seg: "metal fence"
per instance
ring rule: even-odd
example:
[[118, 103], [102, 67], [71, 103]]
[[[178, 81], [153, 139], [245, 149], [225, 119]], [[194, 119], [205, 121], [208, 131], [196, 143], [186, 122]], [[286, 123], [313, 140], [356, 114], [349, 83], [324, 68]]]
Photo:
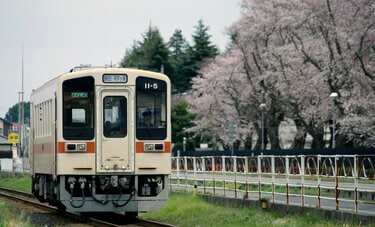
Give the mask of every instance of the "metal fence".
[[341, 210], [359, 213], [375, 215], [375, 174], [374, 165], [375, 155], [306, 155], [290, 156], [261, 155], [244, 157], [226, 156], [184, 157], [172, 157], [171, 190], [197, 191], [201, 193], [235, 198], [257, 200], [264, 198], [274, 203], [292, 204], [296, 205]]

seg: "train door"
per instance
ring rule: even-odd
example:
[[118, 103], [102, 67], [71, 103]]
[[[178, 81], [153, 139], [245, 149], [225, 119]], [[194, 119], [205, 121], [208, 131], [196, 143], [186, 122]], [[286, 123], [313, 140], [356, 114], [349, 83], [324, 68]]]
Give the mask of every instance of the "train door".
[[128, 129], [131, 128], [131, 124], [132, 114], [129, 107], [129, 93], [123, 90], [119, 91], [109, 90], [102, 90], [99, 96], [97, 114], [97, 144], [98, 148], [97, 157], [97, 172], [114, 172], [133, 171], [133, 164], [132, 143], [133, 131]]

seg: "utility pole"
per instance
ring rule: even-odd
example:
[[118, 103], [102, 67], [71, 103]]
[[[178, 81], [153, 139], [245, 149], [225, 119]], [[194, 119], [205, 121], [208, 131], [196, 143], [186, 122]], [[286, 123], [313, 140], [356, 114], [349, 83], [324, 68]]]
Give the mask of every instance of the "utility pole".
[[333, 128], [332, 133], [332, 149], [335, 149], [336, 144], [335, 137], [336, 131], [335, 129], [336, 125], [335, 106], [335, 102], [338, 96], [338, 93], [334, 92], [333, 91], [330, 95], [330, 96], [332, 100], [332, 130]]
[[19, 92], [20, 97], [19, 100], [19, 115], [18, 119], [19, 119], [18, 123], [20, 124], [20, 134], [19, 147], [20, 157], [22, 157], [24, 156], [23, 151], [24, 153], [24, 46], [22, 41], [22, 64], [21, 69], [22, 67], [21, 78], [21, 92]]

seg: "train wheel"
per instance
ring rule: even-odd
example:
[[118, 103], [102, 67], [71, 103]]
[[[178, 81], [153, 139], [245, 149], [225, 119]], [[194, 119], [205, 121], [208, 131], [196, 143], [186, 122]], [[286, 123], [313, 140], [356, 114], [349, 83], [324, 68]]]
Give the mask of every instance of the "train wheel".
[[58, 210], [58, 211], [62, 212], [66, 211], [66, 207], [60, 202], [58, 202], [57, 201], [56, 206]]
[[125, 219], [131, 221], [136, 219], [138, 215], [138, 212], [125, 212]]

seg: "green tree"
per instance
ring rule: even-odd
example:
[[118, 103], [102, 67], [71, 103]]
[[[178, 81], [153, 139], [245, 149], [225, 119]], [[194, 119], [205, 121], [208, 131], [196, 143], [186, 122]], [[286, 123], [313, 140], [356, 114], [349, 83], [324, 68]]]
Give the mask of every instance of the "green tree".
[[[9, 109], [5, 116], [5, 120], [6, 119], [11, 122], [18, 123], [19, 103], [15, 104], [11, 107]], [[29, 123], [30, 115], [30, 102], [24, 102], [24, 113], [25, 123]]]
[[183, 92], [191, 88], [191, 80], [199, 74], [199, 70], [202, 64], [209, 59], [216, 57], [219, 53], [219, 50], [217, 46], [212, 44], [211, 40], [211, 36], [208, 32], [210, 27], [204, 25], [202, 18], [195, 27], [196, 30], [192, 36], [193, 40], [193, 46], [187, 46], [186, 51], [180, 54], [180, 59], [181, 63], [176, 73], [177, 83], [174, 85], [179, 92]]
[[193, 37], [193, 46], [192, 50], [194, 59], [199, 63], [200, 63], [207, 59], [216, 57], [219, 53], [219, 50], [217, 46], [212, 44], [210, 40], [212, 36], [208, 34], [209, 27], [204, 25], [203, 21], [201, 18], [198, 22], [198, 24], [195, 28], [195, 32], [192, 37]]
[[173, 74], [171, 77], [172, 84], [173, 86], [173, 90], [176, 92], [180, 92], [186, 90], [186, 84], [189, 84], [188, 76], [187, 78], [184, 73], [184, 69], [185, 59], [187, 59], [187, 51], [190, 47], [188, 43], [182, 34], [182, 30], [176, 29], [174, 33], [170, 39], [168, 43], [168, 46], [171, 52], [170, 57], [170, 61], [172, 65], [173, 69]]
[[171, 53], [171, 57], [173, 60], [174, 61], [181, 61], [183, 56], [186, 52], [187, 48], [189, 48], [189, 45], [185, 38], [183, 37], [182, 32], [181, 30], [177, 29], [176, 29], [169, 41], [168, 43], [168, 47], [170, 48]]
[[153, 71], [160, 72], [162, 67], [167, 75], [171, 75], [173, 71], [172, 67], [169, 61], [169, 57], [170, 53], [160, 33], [158, 28], [150, 25], [147, 31], [142, 35], [144, 40], [140, 41], [134, 41], [133, 46], [129, 49], [127, 49], [125, 54], [120, 64], [123, 67], [135, 67], [141, 69]]
[[194, 150], [195, 145], [194, 144], [193, 134], [185, 132], [185, 129], [189, 128], [193, 126], [193, 122], [196, 116], [197, 115], [188, 111], [188, 104], [184, 99], [173, 106], [171, 111], [172, 125], [172, 141], [175, 145], [173, 150], [181, 150], [182, 152], [183, 144], [183, 138], [186, 137], [187, 139], [187, 145], [186, 149], [189, 150]]

